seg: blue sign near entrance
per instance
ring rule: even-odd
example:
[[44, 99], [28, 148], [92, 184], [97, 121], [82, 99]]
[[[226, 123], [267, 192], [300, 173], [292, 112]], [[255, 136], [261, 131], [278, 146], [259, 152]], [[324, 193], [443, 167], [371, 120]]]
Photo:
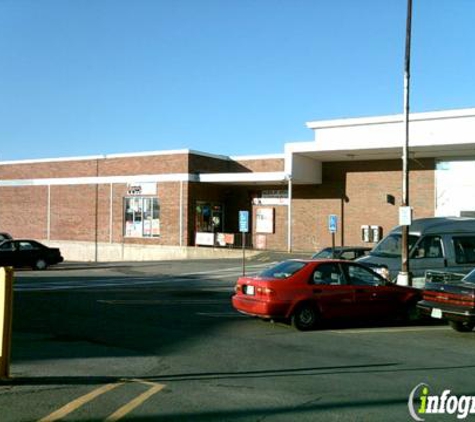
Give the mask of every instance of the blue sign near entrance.
[[239, 230], [241, 233], [245, 233], [249, 232], [249, 211], [239, 211]]
[[337, 215], [331, 214], [333, 215], [329, 215], [328, 222], [328, 228], [330, 233], [336, 233], [337, 231], [338, 219]]

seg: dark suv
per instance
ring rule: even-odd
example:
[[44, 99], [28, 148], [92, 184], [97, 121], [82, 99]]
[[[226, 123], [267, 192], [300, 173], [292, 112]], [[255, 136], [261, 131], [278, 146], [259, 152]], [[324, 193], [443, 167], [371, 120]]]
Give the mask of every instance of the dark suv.
[[371, 249], [370, 247], [354, 246], [334, 247], [333, 252], [331, 247], [327, 247], [316, 253], [312, 257], [312, 259], [329, 259], [333, 258], [335, 259], [354, 260], [360, 257], [367, 255]]

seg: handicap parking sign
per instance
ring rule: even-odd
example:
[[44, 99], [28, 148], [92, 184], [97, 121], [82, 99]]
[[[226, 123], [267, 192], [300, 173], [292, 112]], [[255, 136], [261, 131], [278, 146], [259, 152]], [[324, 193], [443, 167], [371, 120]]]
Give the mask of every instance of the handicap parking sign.
[[330, 233], [335, 233], [337, 230], [338, 219], [337, 215], [331, 214], [328, 219], [328, 228]]
[[249, 211], [239, 211], [239, 231], [242, 233], [247, 233], [249, 230]]

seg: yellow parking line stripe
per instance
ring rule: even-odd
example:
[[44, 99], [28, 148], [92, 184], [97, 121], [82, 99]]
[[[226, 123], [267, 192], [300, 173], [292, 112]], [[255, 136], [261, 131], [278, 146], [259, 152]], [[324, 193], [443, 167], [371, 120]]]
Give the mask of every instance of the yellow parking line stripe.
[[82, 396], [72, 401], [56, 411], [45, 417], [39, 420], [38, 422], [53, 422], [58, 420], [66, 416], [90, 401], [103, 394], [124, 384], [124, 382], [108, 384], [94, 390], [89, 393]]
[[[142, 404], [153, 395], [162, 390], [166, 386], [161, 384], [154, 384], [151, 388], [131, 401], [120, 408], [104, 420], [107, 422], [114, 422], [119, 420], [125, 416], [133, 410]], [[148, 383], [137, 380], [137, 381], [148, 385], [154, 383]]]

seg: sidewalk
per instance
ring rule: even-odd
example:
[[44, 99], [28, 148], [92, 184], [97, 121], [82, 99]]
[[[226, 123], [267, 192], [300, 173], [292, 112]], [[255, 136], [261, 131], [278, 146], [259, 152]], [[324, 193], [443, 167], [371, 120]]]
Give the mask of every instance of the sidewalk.
[[306, 259], [310, 258], [312, 254], [311, 252], [306, 253], [304, 252], [288, 252], [270, 251], [266, 251], [257, 254], [249, 258], [249, 261], [269, 262], [282, 261], [288, 259], [297, 259], [301, 258]]
[[[74, 270], [89, 269], [93, 268], [98, 269], [103, 269], [127, 266], [147, 266], [162, 261], [167, 261], [167, 259], [159, 259], [161, 260], [141, 261], [101, 261], [97, 262], [91, 261], [66, 261], [57, 265], [49, 267], [49, 271], [60, 270]], [[313, 253], [298, 252], [268, 251], [246, 250], [244, 255], [247, 262], [271, 262], [282, 261], [288, 259], [310, 258]], [[182, 261], [200, 260], [202, 259], [211, 260], [215, 259], [223, 260], [242, 259], [243, 254], [242, 250], [234, 249], [225, 254], [220, 254], [219, 251], [212, 257], [208, 252], [202, 256], [198, 254], [192, 258], [187, 258]], [[175, 259], [170, 259], [170, 261], [178, 261]]]

